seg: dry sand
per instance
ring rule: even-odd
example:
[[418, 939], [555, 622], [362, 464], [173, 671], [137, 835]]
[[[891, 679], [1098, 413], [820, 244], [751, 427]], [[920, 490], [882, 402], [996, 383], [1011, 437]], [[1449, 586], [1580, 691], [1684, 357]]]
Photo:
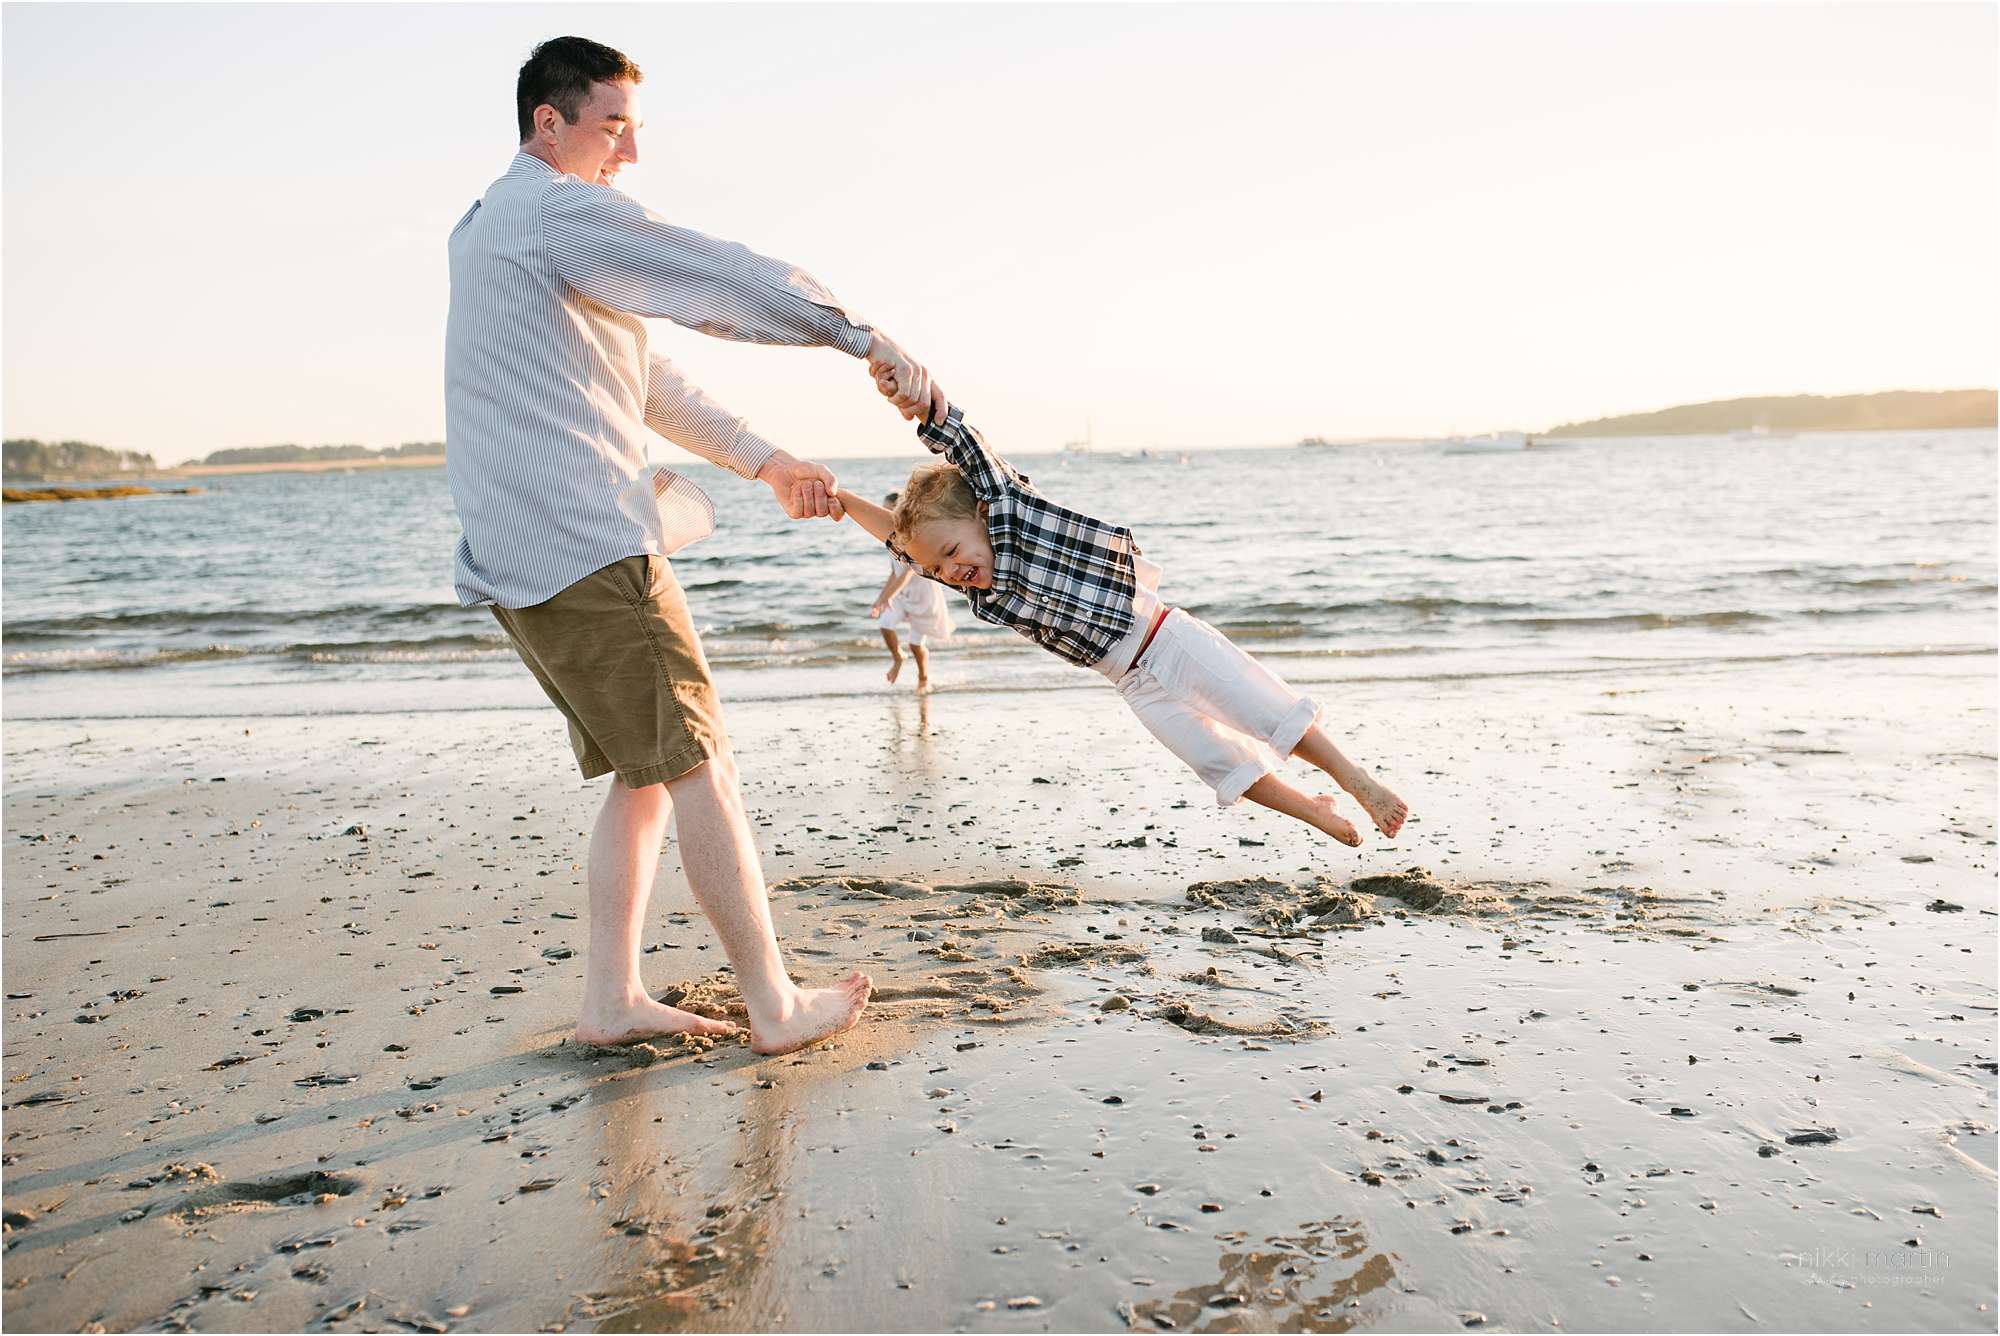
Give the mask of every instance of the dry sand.
[[[1349, 851], [1248, 806], [1221, 813], [1101, 688], [1011, 696], [970, 692], [742, 706], [730, 715], [793, 969], [811, 982], [862, 964], [881, 989], [865, 1025], [832, 1047], [762, 1060], [739, 1044], [596, 1051], [569, 1040], [585, 942], [582, 854], [596, 794], [573, 777], [552, 711], [9, 723], [6, 732], [5, 1322], [10, 1329], [1233, 1330], [1380, 1328], [1994, 1330], [1994, 742], [1990, 658], [1774, 664], [1718, 677], [1657, 674], [1614, 694], [1563, 679], [1356, 685], [1324, 693], [1335, 728], [1417, 811], [1399, 842]], [[735, 999], [668, 847], [648, 938], [650, 980], [695, 1008], [728, 1015]]]

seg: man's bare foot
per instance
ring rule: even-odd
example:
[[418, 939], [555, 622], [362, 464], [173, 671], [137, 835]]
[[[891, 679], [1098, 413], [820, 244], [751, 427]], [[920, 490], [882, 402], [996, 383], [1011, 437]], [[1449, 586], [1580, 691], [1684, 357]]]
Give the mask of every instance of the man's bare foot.
[[627, 1045], [678, 1034], [718, 1036], [740, 1033], [739, 1027], [659, 1003], [648, 998], [638, 1002], [600, 1008], [586, 1005], [578, 1022], [576, 1037], [580, 1043], [608, 1046]]
[[1336, 812], [1334, 796], [1320, 793], [1307, 801], [1312, 814], [1308, 819], [1311, 824], [1347, 846], [1357, 847], [1362, 844], [1362, 836], [1355, 826]]
[[1349, 790], [1367, 812], [1377, 827], [1386, 838], [1394, 839], [1408, 814], [1407, 804], [1394, 793], [1370, 776]]
[[886, 681], [892, 685], [896, 682], [903, 667], [904, 659], [900, 653], [893, 656], [891, 667], [887, 670]]
[[872, 992], [872, 980], [858, 970], [831, 988], [797, 989], [781, 1016], [769, 1024], [760, 1024], [753, 1018], [751, 1026], [751, 1049], [762, 1055], [783, 1054], [828, 1039], [856, 1025]]

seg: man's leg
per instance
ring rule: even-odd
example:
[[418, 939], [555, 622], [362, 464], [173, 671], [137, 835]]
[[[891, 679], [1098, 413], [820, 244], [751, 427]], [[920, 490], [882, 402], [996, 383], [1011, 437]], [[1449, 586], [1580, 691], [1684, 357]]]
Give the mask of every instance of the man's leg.
[[857, 970], [829, 989], [801, 989], [788, 976], [776, 939], [759, 860], [742, 802], [733, 754], [725, 747], [719, 754], [667, 783], [683, 865], [692, 893], [723, 943], [749, 1014], [753, 1050], [776, 1054], [800, 1048], [852, 1027], [858, 1020], [873, 988], [869, 977]]
[[588, 862], [589, 940], [584, 991], [577, 1029], [579, 1041], [615, 1045], [676, 1033], [712, 1034], [733, 1032], [737, 1027], [660, 1004], [647, 995], [640, 977], [641, 942], [647, 906], [672, 805], [664, 784], [633, 790], [614, 776], [591, 837]]

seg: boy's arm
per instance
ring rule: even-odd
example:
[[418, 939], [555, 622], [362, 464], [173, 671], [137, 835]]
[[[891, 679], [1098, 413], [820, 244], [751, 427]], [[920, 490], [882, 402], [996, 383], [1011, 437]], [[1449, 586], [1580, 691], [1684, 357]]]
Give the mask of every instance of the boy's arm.
[[886, 545], [893, 534], [893, 513], [872, 501], [842, 489], [835, 492], [835, 497], [845, 509], [846, 517], [853, 520], [868, 533]]
[[[960, 470], [977, 499], [991, 503], [1003, 499], [1014, 485], [1028, 486], [1028, 479], [987, 447], [979, 433], [963, 422], [961, 409], [947, 404], [944, 415], [932, 415], [919, 422], [917, 430], [920, 438], [933, 453], [941, 453]], [[878, 369], [876, 376], [878, 387], [884, 395], [894, 398], [899, 391], [894, 374]]]
[[944, 455], [963, 475], [976, 498], [991, 503], [1004, 499], [1015, 486], [1025, 484], [1027, 480], [987, 447], [981, 435], [963, 422], [961, 410], [952, 405], [943, 421], [934, 424], [928, 420], [919, 424], [918, 435], [930, 450]]

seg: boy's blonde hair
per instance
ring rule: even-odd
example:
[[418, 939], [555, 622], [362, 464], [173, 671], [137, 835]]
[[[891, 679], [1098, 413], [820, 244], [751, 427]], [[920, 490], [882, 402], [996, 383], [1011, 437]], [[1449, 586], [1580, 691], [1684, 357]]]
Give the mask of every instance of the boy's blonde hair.
[[892, 514], [892, 544], [899, 553], [905, 551], [906, 538], [917, 524], [936, 519], [970, 518], [977, 515], [978, 502], [965, 478], [955, 466], [946, 461], [916, 466], [903, 489]]

